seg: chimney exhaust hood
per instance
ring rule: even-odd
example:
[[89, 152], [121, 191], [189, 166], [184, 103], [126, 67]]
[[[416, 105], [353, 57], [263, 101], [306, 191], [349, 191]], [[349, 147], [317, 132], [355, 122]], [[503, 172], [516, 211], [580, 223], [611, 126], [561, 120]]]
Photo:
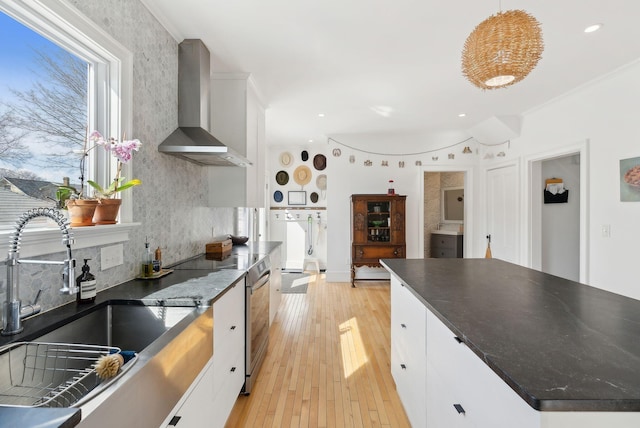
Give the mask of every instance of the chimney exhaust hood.
[[186, 39], [179, 44], [178, 85], [178, 128], [163, 141], [158, 147], [158, 151], [185, 159], [200, 165], [231, 166], [237, 166], [244, 167], [252, 164], [251, 162], [229, 148], [207, 131], [209, 127], [210, 57], [209, 51], [200, 39]]

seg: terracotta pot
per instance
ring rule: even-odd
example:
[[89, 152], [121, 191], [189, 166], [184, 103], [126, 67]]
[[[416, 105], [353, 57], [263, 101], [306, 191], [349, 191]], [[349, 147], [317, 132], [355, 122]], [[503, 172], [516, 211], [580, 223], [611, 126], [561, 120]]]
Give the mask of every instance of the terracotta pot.
[[94, 213], [93, 218], [94, 223], [99, 225], [106, 224], [115, 224], [118, 215], [122, 200], [120, 199], [100, 199], [98, 204], [96, 208]]
[[67, 208], [69, 212], [70, 224], [71, 227], [91, 226], [95, 225], [92, 220], [94, 215], [95, 210], [98, 204], [98, 200], [73, 199], [71, 200], [67, 200]]

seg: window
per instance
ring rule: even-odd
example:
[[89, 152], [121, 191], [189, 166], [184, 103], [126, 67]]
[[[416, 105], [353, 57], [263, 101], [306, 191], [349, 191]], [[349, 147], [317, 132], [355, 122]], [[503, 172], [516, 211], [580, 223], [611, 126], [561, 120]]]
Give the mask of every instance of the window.
[[35, 206], [53, 205], [58, 185], [63, 183], [64, 176], [79, 189], [79, 159], [73, 150], [81, 149], [89, 117], [95, 115], [88, 98], [88, 77], [92, 65], [47, 39], [4, 13], [0, 12], [0, 80], [5, 84], [0, 87], [0, 175], [0, 191], [13, 193], [2, 198], [15, 208], [0, 213], [0, 225], [13, 223], [19, 213]]
[[[48, 51], [58, 54], [85, 76], [84, 88], [76, 88], [78, 93], [84, 93], [84, 106], [78, 97], [73, 104], [76, 112], [75, 121], [84, 121], [87, 130], [98, 129], [106, 136], [127, 134], [131, 136], [131, 92], [132, 58], [130, 53], [117, 42], [102, 31], [93, 23], [68, 4], [54, 0], [35, 0], [31, 1], [9, 0], [0, 0], [0, 12], [4, 14], [0, 25], [5, 32], [5, 20], [12, 20], [11, 24], [25, 26], [20, 30], [39, 35], [33, 38], [35, 46], [28, 54], [38, 53], [38, 47], [46, 46]], [[64, 137], [58, 136], [47, 142], [47, 150], [65, 152], [65, 156], [56, 160], [66, 163], [66, 169], [50, 167], [48, 171], [38, 167], [46, 153], [42, 146], [37, 152], [38, 156], [29, 156], [20, 162], [14, 158], [13, 163], [8, 165], [9, 157], [0, 153], [0, 168], [15, 168], [16, 164], [36, 168], [39, 177], [55, 182], [60, 182], [64, 176], [69, 176], [72, 184], [79, 182], [79, 159], [69, 155], [69, 148], [78, 135]], [[113, 163], [100, 151], [93, 151], [92, 156], [87, 163], [86, 176], [100, 182], [109, 182], [115, 171]], [[131, 202], [124, 193], [121, 211], [121, 222], [131, 221]], [[7, 90], [3, 73], [9, 73], [6, 64], [1, 58], [0, 79], [5, 87], [0, 88], [0, 99], [4, 100]], [[41, 240], [48, 232], [35, 231], [36, 240], [41, 246]], [[84, 235], [97, 233], [76, 229], [76, 242], [78, 234]], [[22, 128], [12, 128], [12, 134], [5, 135], [19, 136]], [[34, 141], [23, 138], [22, 143], [33, 148]], [[81, 125], [77, 124], [66, 129], [73, 129], [76, 135]], [[3, 104], [0, 108], [0, 117], [8, 112]], [[106, 243], [105, 240], [91, 238], [97, 244]], [[64, 61], [60, 59], [53, 61], [52, 65], [57, 66]], [[0, 218], [0, 239], [3, 234], [2, 223], [4, 219]], [[0, 50], [0, 57], [8, 52], [3, 46]], [[34, 251], [44, 255], [47, 246], [42, 250]], [[19, 148], [17, 156], [27, 151]], [[9, 37], [3, 37], [10, 43], [15, 42]], [[30, 131], [30, 137], [34, 137], [37, 133]], [[38, 134], [41, 144], [43, 140], [42, 134]], [[105, 234], [114, 234], [112, 229]], [[54, 162], [44, 161], [51, 166]], [[84, 108], [84, 115], [78, 113]], [[30, 239], [23, 239], [23, 245]], [[77, 143], [82, 144], [83, 136]], [[14, 223], [15, 218], [9, 220]]]

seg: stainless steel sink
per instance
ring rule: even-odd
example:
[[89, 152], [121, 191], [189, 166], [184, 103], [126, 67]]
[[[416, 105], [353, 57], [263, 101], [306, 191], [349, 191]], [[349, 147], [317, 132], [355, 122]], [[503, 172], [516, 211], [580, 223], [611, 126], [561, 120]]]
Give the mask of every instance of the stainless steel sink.
[[[89, 313], [31, 341], [12, 344], [0, 349], [0, 405], [36, 407], [78, 407], [92, 399], [125, 374], [136, 363], [138, 354], [142, 353], [174, 326], [194, 311], [194, 307], [152, 307], [129, 304], [109, 304], [97, 308]], [[99, 357], [118, 350], [135, 351], [136, 357], [124, 365], [116, 377], [103, 381], [96, 376], [94, 366]]]
[[130, 351], [140, 352], [187, 315], [193, 311], [194, 307], [156, 307], [131, 304], [112, 304], [97, 309], [80, 318], [70, 322], [33, 340], [40, 342], [57, 342], [111, 346]]

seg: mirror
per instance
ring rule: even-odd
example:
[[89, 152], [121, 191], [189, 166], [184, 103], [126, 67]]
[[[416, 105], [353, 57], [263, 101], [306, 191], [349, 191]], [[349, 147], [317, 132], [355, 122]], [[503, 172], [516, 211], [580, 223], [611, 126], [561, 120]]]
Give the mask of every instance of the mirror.
[[442, 188], [442, 195], [441, 203], [442, 211], [442, 223], [463, 223], [464, 219], [464, 188], [462, 187]]

